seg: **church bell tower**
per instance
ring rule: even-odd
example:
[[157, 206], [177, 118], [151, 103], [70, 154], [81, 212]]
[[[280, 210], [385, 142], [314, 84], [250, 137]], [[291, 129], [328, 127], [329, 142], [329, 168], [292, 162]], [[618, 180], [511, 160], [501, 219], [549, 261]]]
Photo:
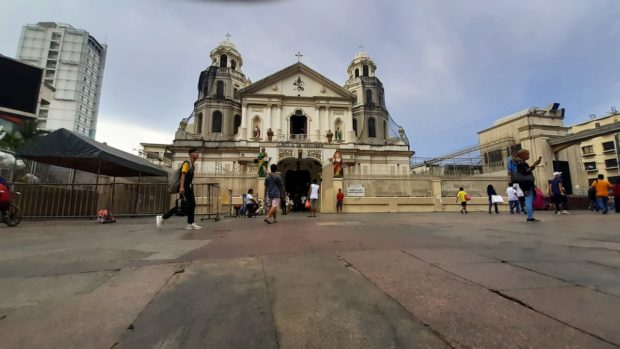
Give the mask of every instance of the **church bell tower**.
[[194, 124], [193, 133], [200, 136], [206, 140], [232, 140], [240, 132], [241, 120], [241, 103], [238, 91], [250, 84], [241, 69], [243, 62], [241, 54], [237, 51], [236, 46], [230, 40], [230, 35], [226, 34], [227, 39], [210, 52], [211, 65], [201, 73], [198, 84], [198, 98], [194, 106]]
[[353, 126], [358, 142], [362, 143], [379, 144], [385, 144], [386, 139], [389, 137], [388, 130], [388, 113], [385, 105], [384, 96], [384, 90], [381, 82], [376, 76], [376, 65], [367, 53], [361, 48], [352, 61], [347, 70], [349, 77], [344, 87], [348, 90], [356, 95], [356, 100], [353, 106]]

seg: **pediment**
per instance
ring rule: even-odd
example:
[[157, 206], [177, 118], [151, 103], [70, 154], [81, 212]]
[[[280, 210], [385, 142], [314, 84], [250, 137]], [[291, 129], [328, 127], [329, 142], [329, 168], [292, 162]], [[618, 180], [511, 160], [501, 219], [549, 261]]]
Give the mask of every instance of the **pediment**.
[[340, 86], [302, 63], [297, 63], [256, 82], [240, 91], [240, 94], [245, 97], [253, 95], [267, 95], [311, 97], [324, 97], [353, 99], [354, 95]]

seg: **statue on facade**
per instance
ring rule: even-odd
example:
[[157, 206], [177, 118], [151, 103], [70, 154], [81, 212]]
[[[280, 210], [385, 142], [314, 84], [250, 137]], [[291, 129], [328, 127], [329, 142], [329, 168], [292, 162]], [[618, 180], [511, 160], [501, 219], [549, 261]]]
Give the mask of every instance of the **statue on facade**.
[[335, 136], [335, 140], [338, 141], [342, 141], [342, 132], [338, 126], [336, 129]]
[[328, 130], [326, 134], [326, 135], [328, 142], [328, 143], [332, 143], [332, 139], [334, 135], [333, 134], [331, 130]]
[[333, 172], [335, 178], [339, 178], [343, 177], [342, 158], [342, 157], [338, 149], [337, 148], [332, 158]]
[[254, 128], [253, 133], [253, 138], [260, 138], [261, 131], [259, 126], [257, 124]]
[[266, 135], [267, 133], [268, 141], [272, 142], [270, 141], [272, 141], [272, 136], [273, 138], [274, 133], [270, 127], [269, 130], [268, 128]]
[[258, 176], [261, 177], [265, 177], [266, 174], [266, 170], [268, 165], [269, 159], [266, 152], [264, 147], [261, 147], [256, 160], [255, 158], [255, 163], [259, 164], [258, 165]]
[[398, 133], [401, 139], [405, 139], [405, 132], [403, 127], [401, 125], [398, 130]]

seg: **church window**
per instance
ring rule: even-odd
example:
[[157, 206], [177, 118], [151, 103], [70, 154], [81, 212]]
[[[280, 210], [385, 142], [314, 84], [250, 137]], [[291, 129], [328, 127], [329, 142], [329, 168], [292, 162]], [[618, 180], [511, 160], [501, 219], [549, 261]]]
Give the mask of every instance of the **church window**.
[[234, 69], [236, 68], [237, 64], [235, 60], [231, 60], [231, 68]]
[[371, 106], [373, 105], [372, 100], [372, 90], [368, 89], [366, 91], [366, 106]]
[[355, 77], [359, 77], [359, 68], [356, 68], [355, 71]]
[[220, 67], [223, 68], [227, 68], [227, 56], [224, 54], [220, 56]]
[[222, 131], [222, 114], [220, 111], [216, 111], [213, 113], [212, 126], [212, 133], [221, 133]]
[[304, 114], [302, 110], [296, 110], [294, 115], [290, 119], [290, 130], [291, 138], [303, 138], [307, 133], [307, 118]]
[[367, 65], [363, 65], [363, 76], [367, 77], [368, 75], [369, 77], [369, 69]]
[[200, 134], [202, 131], [202, 127], [203, 115], [204, 114], [200, 113], [196, 116], [195, 121], [195, 127], [196, 125], [195, 132], [196, 134]]
[[352, 122], [352, 126], [356, 136], [356, 138], [358, 134], [357, 133], [357, 119], [353, 119]]
[[237, 88], [234, 88], [233, 95], [234, 93], [234, 99], [239, 99], [239, 93]]
[[371, 138], [375, 138], [376, 136], [376, 130], [375, 119], [371, 117], [371, 118], [368, 119], [368, 137]]
[[217, 81], [216, 88], [216, 98], [219, 99], [223, 99], [224, 97], [224, 82], [221, 81]]
[[235, 115], [234, 120], [234, 134], [237, 134], [241, 125], [241, 116], [239, 115]]

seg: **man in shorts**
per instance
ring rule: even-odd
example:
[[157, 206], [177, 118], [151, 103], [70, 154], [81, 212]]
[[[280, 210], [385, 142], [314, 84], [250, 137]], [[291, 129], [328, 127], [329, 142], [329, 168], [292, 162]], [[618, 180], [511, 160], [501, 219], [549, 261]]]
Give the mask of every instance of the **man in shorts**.
[[311, 208], [310, 206], [311, 212], [311, 214], [307, 217], [316, 217], [316, 213], [318, 205], [319, 195], [320, 191], [320, 187], [317, 183], [317, 179], [314, 179], [312, 184], [311, 184], [308, 192], [308, 196], [310, 200]]
[[265, 192], [270, 205], [267, 217], [263, 220], [268, 224], [277, 223], [277, 211], [280, 204], [281, 197], [285, 196], [284, 184], [282, 178], [277, 172], [277, 165], [273, 163], [270, 167], [271, 172], [265, 177], [264, 186], [265, 184]]

